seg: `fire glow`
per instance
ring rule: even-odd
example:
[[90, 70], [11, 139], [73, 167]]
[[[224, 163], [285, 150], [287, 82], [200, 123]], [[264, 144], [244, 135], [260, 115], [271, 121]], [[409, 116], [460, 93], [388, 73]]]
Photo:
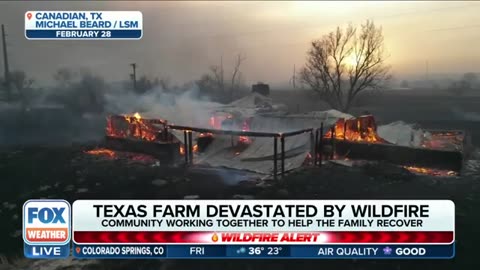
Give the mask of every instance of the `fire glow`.
[[[340, 118], [335, 124], [334, 128], [334, 135], [335, 139], [339, 140], [343, 140], [355, 142], [378, 143], [384, 143], [384, 140], [378, 136], [377, 132], [377, 127], [374, 118], [370, 115], [362, 116], [357, 118], [349, 119]], [[324, 138], [329, 139], [333, 137], [332, 130], [331, 130], [325, 134]]]
[[454, 171], [442, 170], [431, 168], [420, 167], [410, 166], [406, 166], [402, 167], [413, 173], [418, 174], [424, 175], [441, 176], [456, 176], [459, 174], [458, 173]]
[[103, 148], [99, 148], [101, 149], [95, 149], [87, 151], [84, 152], [91, 155], [102, 155], [110, 157], [115, 157], [115, 152], [111, 150]]
[[114, 151], [109, 149], [103, 148], [99, 148], [90, 150], [83, 152], [87, 154], [93, 156], [104, 157], [110, 159], [122, 159], [131, 161], [136, 162], [153, 163], [158, 161], [157, 159], [148, 155], [136, 153], [119, 151]]
[[[251, 118], [247, 119], [245, 119], [242, 124], [242, 131], [249, 131], [250, 129], [250, 124]], [[238, 138], [239, 143], [244, 144], [249, 144], [251, 143], [251, 139], [247, 136], [239, 136], [239, 140]]]
[[107, 118], [107, 122], [106, 135], [108, 136], [120, 138], [132, 138], [139, 139], [147, 141], [153, 141], [157, 140], [158, 135], [162, 130], [154, 124], [161, 124], [165, 122], [162, 120], [152, 120], [143, 118], [138, 112], [132, 115], [120, 115], [110, 116]]

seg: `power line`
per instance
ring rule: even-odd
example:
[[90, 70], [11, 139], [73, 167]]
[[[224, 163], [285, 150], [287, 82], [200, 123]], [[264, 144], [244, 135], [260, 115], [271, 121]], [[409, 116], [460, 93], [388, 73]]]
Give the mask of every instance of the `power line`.
[[446, 28], [440, 28], [427, 30], [426, 32], [444, 31], [462, 30], [463, 29], [477, 28], [480, 27], [480, 24], [474, 24], [472, 25], [466, 25], [454, 27]]

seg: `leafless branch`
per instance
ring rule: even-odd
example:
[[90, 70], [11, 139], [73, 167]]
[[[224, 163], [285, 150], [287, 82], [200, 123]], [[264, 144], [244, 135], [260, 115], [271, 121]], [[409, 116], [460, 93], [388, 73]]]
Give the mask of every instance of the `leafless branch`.
[[368, 21], [358, 29], [350, 25], [344, 30], [339, 27], [334, 31], [324, 36], [320, 39], [312, 42], [311, 47], [307, 54], [307, 61], [300, 73], [300, 80], [307, 85], [313, 90], [320, 94], [321, 98], [334, 108], [348, 111], [358, 93], [367, 89], [380, 89], [389, 78], [389, 67], [385, 65], [384, 40], [381, 28], [375, 26], [373, 22]]

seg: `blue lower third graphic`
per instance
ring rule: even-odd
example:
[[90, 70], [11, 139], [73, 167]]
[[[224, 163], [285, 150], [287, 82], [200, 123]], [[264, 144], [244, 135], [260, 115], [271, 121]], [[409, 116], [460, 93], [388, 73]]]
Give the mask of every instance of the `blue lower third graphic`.
[[26, 30], [25, 35], [27, 39], [38, 39], [42, 40], [49, 39], [82, 39], [86, 40], [91, 39], [141, 39], [143, 34], [141, 30], [97, 30], [91, 29], [93, 30]]
[[290, 258], [327, 259], [439, 259], [450, 259], [454, 257], [455, 253], [455, 244], [445, 245], [387, 245], [383, 244], [367, 245], [183, 245], [93, 245], [73, 245], [73, 255], [78, 258], [119, 258], [123, 259], [128, 258], [182, 258], [186, 259], [215, 258]]
[[28, 258], [37, 259], [58, 259], [65, 258], [69, 257], [70, 253], [70, 244], [60, 245], [31, 245], [24, 243], [24, 256]]

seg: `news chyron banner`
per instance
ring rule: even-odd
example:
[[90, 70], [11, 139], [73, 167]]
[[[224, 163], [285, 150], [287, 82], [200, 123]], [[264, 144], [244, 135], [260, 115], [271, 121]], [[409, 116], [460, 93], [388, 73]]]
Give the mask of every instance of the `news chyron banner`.
[[137, 40], [142, 38], [143, 34], [143, 14], [139, 11], [27, 11], [25, 14], [25, 37], [30, 40], [85, 40], [120, 39], [124, 40], [129, 39]]
[[[388, 258], [449, 259], [455, 256], [455, 207], [453, 202], [447, 200], [166, 200], [76, 200], [72, 206], [72, 256], [85, 259], [120, 258], [268, 258], [294, 258], [327, 259], [331, 258], [360, 259]], [[51, 240], [64, 240], [54, 225], [62, 211], [58, 209], [60, 205], [46, 205], [42, 207], [37, 204], [24, 208], [24, 219], [36, 223], [26, 226], [27, 239], [47, 239], [46, 243], [35, 242], [26, 244], [26, 255], [31, 258], [38, 254], [38, 258], [60, 246]], [[63, 224], [69, 224], [65, 215]], [[37, 229], [28, 231], [29, 227]]]

